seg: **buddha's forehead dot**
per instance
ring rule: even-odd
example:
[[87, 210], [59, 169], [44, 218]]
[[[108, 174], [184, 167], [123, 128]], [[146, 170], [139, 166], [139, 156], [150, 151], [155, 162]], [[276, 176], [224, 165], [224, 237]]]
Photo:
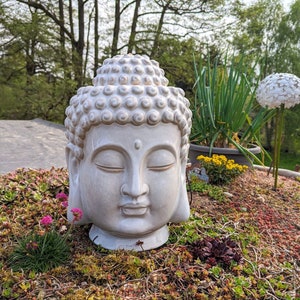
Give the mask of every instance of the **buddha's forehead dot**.
[[142, 147], [142, 141], [140, 139], [136, 139], [134, 142], [134, 147], [137, 151], [138, 150]]

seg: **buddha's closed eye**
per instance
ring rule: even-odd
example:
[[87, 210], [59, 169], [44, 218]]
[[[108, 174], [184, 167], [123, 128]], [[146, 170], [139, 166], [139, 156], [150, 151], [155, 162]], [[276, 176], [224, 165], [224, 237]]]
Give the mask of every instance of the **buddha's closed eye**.
[[174, 155], [171, 151], [164, 149], [159, 149], [150, 153], [147, 159], [147, 168], [152, 171], [158, 171], [158, 172], [167, 170], [171, 168], [175, 165], [176, 160]]
[[100, 151], [96, 156], [95, 156], [93, 160], [96, 166], [101, 170], [107, 172], [111, 172], [116, 173], [123, 172], [125, 167], [124, 156], [119, 151], [108, 149]]
[[[97, 167], [99, 169], [106, 172], [117, 173], [124, 172], [126, 164], [126, 159], [123, 153], [119, 151], [112, 149], [104, 149], [97, 153], [93, 159], [93, 161]], [[148, 170], [153, 171], [160, 172], [168, 170], [174, 166], [176, 162], [175, 155], [170, 151], [166, 149], [159, 149], [152, 151], [144, 157], [143, 161], [137, 162], [135, 163], [144, 164], [145, 161], [146, 163], [145, 165]]]

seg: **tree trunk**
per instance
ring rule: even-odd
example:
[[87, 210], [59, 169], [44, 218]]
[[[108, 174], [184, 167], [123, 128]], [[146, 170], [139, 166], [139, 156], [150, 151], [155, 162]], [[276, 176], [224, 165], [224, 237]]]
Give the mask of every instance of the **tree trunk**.
[[164, 23], [164, 20], [165, 14], [171, 2], [171, 0], [169, 0], [163, 7], [160, 17], [159, 22], [157, 27], [157, 31], [156, 31], [153, 45], [152, 50], [150, 55], [151, 57], [155, 57], [158, 51], [159, 43], [160, 36], [162, 31], [162, 27]]
[[69, 77], [70, 79], [70, 73], [66, 72], [67, 68], [66, 57], [65, 38], [65, 33], [63, 29], [64, 25], [65, 27], [64, 14], [64, 7], [63, 0], [59, 0], [59, 19], [62, 26], [60, 26], [60, 45], [61, 59], [61, 63], [65, 76]]
[[132, 53], [133, 49], [135, 45], [136, 27], [137, 27], [138, 17], [138, 13], [141, 1], [142, 0], [136, 0], [135, 8], [133, 17], [132, 22], [131, 31], [128, 44], [128, 53]]
[[94, 77], [95, 77], [97, 73], [97, 70], [99, 62], [98, 58], [99, 56], [99, 44], [98, 46], [99, 38], [99, 33], [98, 29], [99, 21], [99, 13], [98, 0], [96, 0], [94, 1], [95, 11], [94, 30], [94, 69], [93, 67]]
[[84, 20], [84, 3], [86, 3], [82, 0], [78, 0], [78, 40], [75, 44], [75, 52], [76, 50], [75, 56], [74, 65], [75, 75], [75, 79], [77, 83], [78, 88], [79, 87], [83, 85], [83, 60], [84, 40], [84, 31], [85, 27]]
[[120, 0], [116, 0], [115, 3], [115, 19], [113, 33], [113, 37], [111, 51], [111, 56], [113, 56], [117, 55], [118, 51], [118, 43], [120, 28], [120, 19], [121, 15], [120, 8]]
[[31, 14], [31, 19], [32, 29], [30, 33], [30, 37], [26, 40], [25, 52], [26, 56], [26, 63], [27, 81], [28, 81], [30, 77], [36, 74], [36, 70], [35, 53], [37, 41], [36, 42], [36, 37], [37, 31], [36, 33], [37, 27], [36, 18], [35, 13], [36, 15], [36, 8], [33, 13], [32, 11]]

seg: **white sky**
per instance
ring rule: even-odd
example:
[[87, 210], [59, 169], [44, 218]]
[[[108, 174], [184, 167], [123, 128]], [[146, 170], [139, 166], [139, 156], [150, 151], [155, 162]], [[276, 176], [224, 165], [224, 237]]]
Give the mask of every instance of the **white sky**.
[[293, 0], [281, 0], [286, 10], [288, 9], [290, 5], [295, 1]]

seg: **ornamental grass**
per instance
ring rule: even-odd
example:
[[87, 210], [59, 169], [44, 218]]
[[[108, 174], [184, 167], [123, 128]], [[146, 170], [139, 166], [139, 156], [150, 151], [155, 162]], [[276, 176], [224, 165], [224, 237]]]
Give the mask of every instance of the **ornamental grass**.
[[190, 137], [191, 142], [197, 145], [208, 146], [211, 154], [213, 147], [238, 149], [243, 155], [256, 163], [263, 164], [258, 157], [251, 153], [248, 149], [251, 145], [255, 144], [259, 146], [265, 156], [270, 157], [264, 149], [262, 145], [260, 136], [262, 128], [274, 114], [274, 112], [258, 105], [255, 100], [255, 93], [257, 85], [257, 81], [255, 71], [255, 67], [250, 67], [245, 65], [243, 58], [236, 61], [227, 57], [223, 60], [218, 57], [211, 61], [209, 56], [205, 62], [202, 58], [199, 62], [194, 61], [195, 79], [195, 98], [191, 105], [193, 113], [192, 124], [192, 129]]

